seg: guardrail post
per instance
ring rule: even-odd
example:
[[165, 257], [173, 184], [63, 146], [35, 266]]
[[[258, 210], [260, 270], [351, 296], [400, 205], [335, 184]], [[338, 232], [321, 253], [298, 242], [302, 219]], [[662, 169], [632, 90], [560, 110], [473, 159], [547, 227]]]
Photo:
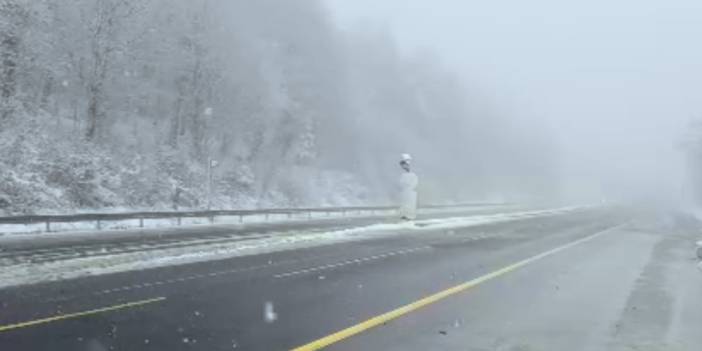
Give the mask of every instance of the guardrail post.
[[[198, 211], [194, 212], [178, 211], [162, 216], [162, 212], [154, 212], [146, 213], [142, 212], [124, 213], [103, 213], [45, 216], [20, 216], [0, 217], [0, 223], [18, 223], [39, 226], [43, 223], [47, 233], [52, 231], [52, 222], [61, 223], [69, 223], [80, 222], [87, 223], [91, 221], [95, 221], [95, 230], [103, 230], [103, 221], [117, 221], [128, 220], [132, 222], [138, 219], [140, 228], [145, 228], [144, 221], [152, 219], [176, 219], [178, 227], [182, 225], [182, 218], [208, 218], [210, 223], [215, 224], [217, 216], [238, 217], [239, 223], [245, 223], [244, 216], [255, 216], [259, 218], [262, 214], [266, 221], [272, 220], [273, 215], [287, 216], [287, 218], [304, 218], [305, 216], [309, 219], [326, 217], [346, 217], [353, 214], [366, 215], [390, 215], [398, 213], [399, 209], [394, 206], [355, 206], [353, 207], [327, 207], [290, 209], [292, 208], [278, 208], [251, 210]], [[460, 207], [459, 205], [441, 206], [423, 205], [423, 209]]]

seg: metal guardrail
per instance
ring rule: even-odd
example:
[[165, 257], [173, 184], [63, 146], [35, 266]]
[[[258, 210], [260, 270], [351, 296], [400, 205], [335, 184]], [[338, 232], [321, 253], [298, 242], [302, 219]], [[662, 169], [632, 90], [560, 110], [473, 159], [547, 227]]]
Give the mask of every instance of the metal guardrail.
[[[239, 217], [239, 222], [243, 222], [244, 217], [263, 215], [267, 220], [270, 215], [285, 215], [289, 217], [306, 214], [309, 219], [316, 213], [325, 213], [329, 216], [333, 213], [339, 213], [343, 215], [350, 213], [361, 214], [365, 212], [372, 214], [381, 211], [395, 210], [397, 206], [352, 206], [348, 207], [295, 208], [252, 209], [246, 210], [212, 210], [190, 211], [167, 211], [145, 212], [101, 213], [89, 213], [65, 215], [25, 215], [0, 217], [0, 224], [14, 224], [27, 225], [44, 223], [46, 232], [51, 232], [51, 223], [96, 222], [96, 229], [101, 229], [101, 223], [107, 221], [139, 220], [139, 227], [144, 227], [144, 219], [176, 219], [179, 226], [182, 218], [208, 218], [210, 222], [214, 223], [216, 217]], [[506, 204], [488, 203], [473, 203], [469, 204], [439, 205], [429, 205], [421, 206], [422, 209], [434, 209], [468, 207], [475, 207]]]

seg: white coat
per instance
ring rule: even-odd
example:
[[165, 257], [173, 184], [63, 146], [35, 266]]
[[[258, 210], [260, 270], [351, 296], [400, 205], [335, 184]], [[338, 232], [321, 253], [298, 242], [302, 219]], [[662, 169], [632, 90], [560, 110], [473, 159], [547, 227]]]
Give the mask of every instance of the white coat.
[[412, 172], [404, 172], [400, 178], [400, 186], [401, 190], [400, 199], [400, 217], [408, 219], [415, 219], [417, 215], [417, 194], [418, 178], [416, 174]]

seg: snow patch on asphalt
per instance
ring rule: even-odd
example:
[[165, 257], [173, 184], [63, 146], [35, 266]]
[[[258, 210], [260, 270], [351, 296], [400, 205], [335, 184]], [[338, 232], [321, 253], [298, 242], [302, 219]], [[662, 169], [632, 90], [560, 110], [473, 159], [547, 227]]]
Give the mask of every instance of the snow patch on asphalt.
[[57, 261], [36, 264], [26, 263], [4, 266], [0, 274], [0, 288], [5, 287], [76, 278], [88, 276], [146, 269], [251, 255], [352, 241], [395, 235], [411, 232], [433, 231], [468, 227], [478, 225], [511, 221], [523, 219], [564, 214], [583, 209], [586, 207], [569, 207], [557, 209], [470, 216], [422, 220], [407, 222], [376, 224], [334, 231], [310, 233], [302, 232], [289, 233], [262, 238], [258, 237], [232, 242], [195, 244], [184, 247], [177, 247], [124, 253], [102, 256], [73, 258]]

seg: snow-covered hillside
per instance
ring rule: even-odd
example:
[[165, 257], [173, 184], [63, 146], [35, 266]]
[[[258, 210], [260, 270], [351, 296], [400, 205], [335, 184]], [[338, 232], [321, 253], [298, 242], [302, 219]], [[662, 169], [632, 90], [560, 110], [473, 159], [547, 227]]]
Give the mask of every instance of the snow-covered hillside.
[[420, 201], [477, 200], [555, 191], [548, 143], [533, 141], [516, 125], [506, 121], [492, 102], [429, 55], [405, 56], [398, 51], [389, 33], [368, 29], [351, 33], [338, 30], [322, 2], [166, 0], [132, 1], [110, 0], [5, 0], [0, 2], [0, 53], [0, 214], [118, 208], [202, 208], [207, 203], [208, 159], [219, 163], [213, 170], [213, 207], [238, 207], [320, 205], [387, 203], [394, 197], [398, 158], [401, 153], [412, 152], [420, 179]]

